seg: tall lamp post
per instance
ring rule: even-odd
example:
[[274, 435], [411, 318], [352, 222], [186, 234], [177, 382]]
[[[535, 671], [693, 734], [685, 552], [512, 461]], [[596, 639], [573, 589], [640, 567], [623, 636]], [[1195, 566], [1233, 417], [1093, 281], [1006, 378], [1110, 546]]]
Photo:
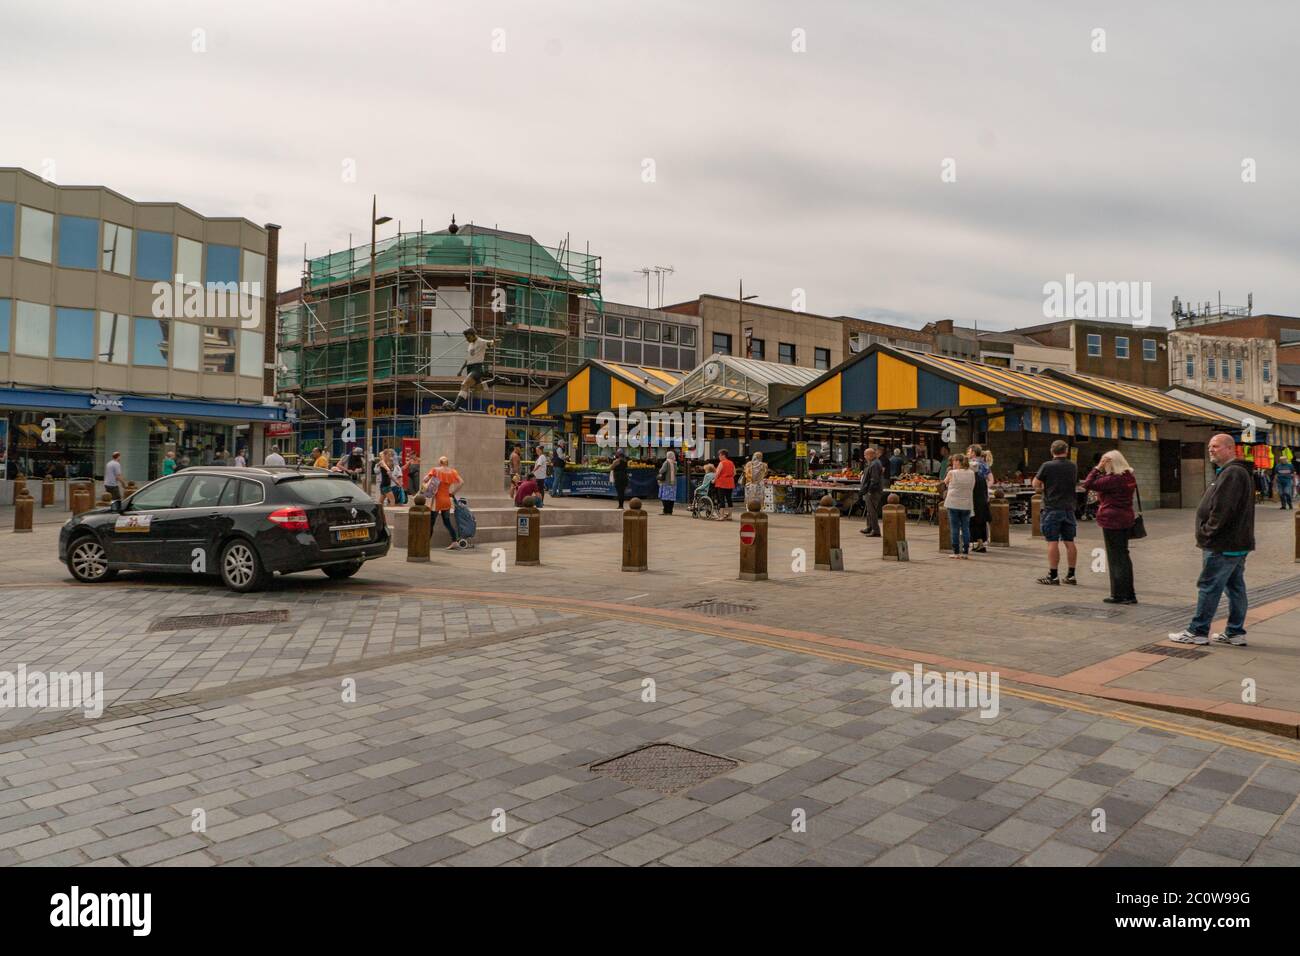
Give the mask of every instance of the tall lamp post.
[[377, 196], [372, 196], [372, 230], [370, 246], [369, 309], [367, 361], [366, 421], [365, 443], [366, 443], [364, 487], [368, 494], [372, 491], [373, 479], [374, 430], [374, 374], [375, 334], [376, 278], [376, 226], [391, 222], [391, 216], [377, 217]]
[[[739, 280], [738, 301], [738, 320], [740, 337], [739, 342], [744, 344], [743, 305], [745, 301], [757, 298], [756, 294], [745, 296], [743, 290], [743, 278]], [[747, 452], [749, 441], [749, 411], [747, 407], [746, 411], [744, 432], [742, 436], [741, 457]], [[752, 348], [743, 346], [743, 357], [751, 358]]]

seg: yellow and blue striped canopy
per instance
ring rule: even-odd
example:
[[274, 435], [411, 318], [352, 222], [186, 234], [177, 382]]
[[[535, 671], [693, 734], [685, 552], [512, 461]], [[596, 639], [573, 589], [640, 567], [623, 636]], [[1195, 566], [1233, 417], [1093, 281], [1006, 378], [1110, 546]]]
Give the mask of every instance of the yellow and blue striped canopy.
[[1215, 412], [1195, 405], [1154, 388], [1133, 383], [1119, 381], [1073, 371], [1067, 372], [1048, 368], [1040, 374], [1049, 378], [1069, 383], [1090, 391], [1099, 392], [1168, 421], [1185, 421], [1225, 428], [1239, 425], [1235, 421]]
[[608, 362], [592, 359], [563, 381], [546, 392], [532, 410], [532, 414], [542, 416], [589, 413], [618, 409], [622, 405], [632, 408], [658, 407], [667, 391], [680, 381], [682, 375], [672, 371]]

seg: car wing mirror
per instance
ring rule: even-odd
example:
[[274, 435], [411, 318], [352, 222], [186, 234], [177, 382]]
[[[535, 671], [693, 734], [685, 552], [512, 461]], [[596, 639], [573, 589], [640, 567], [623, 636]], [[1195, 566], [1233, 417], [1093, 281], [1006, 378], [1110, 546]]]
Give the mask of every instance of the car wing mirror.
[[119, 500], [113, 500], [110, 504], [110, 510], [115, 513], [121, 513], [123, 510], [123, 502]]

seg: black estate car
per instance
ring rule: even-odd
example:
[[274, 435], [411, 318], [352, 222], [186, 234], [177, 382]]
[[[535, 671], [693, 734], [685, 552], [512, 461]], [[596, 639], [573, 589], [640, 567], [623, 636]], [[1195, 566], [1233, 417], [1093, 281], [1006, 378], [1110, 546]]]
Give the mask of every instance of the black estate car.
[[270, 575], [320, 568], [332, 579], [353, 576], [367, 560], [387, 555], [392, 541], [381, 507], [347, 477], [316, 468], [270, 467], [192, 467], [147, 484], [125, 500], [71, 518], [60, 532], [59, 555], [77, 580], [89, 583], [106, 581], [123, 569], [217, 573], [231, 590], [246, 592], [262, 588]]

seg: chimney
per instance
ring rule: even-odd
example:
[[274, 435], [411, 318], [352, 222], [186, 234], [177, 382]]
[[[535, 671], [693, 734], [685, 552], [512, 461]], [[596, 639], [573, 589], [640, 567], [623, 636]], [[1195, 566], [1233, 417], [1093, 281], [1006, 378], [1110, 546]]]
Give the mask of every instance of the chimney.
[[954, 334], [954, 321], [946, 319], [936, 321], [935, 326], [935, 332], [938, 334]]

